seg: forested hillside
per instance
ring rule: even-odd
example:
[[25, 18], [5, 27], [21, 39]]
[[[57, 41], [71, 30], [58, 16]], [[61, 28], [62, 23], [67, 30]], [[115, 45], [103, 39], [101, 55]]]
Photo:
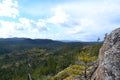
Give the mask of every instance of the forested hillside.
[[[3, 80], [26, 80], [28, 76], [29, 73], [31, 77], [34, 80], [62, 80], [64, 79], [69, 80], [73, 78], [77, 78], [80, 77], [80, 76], [89, 78], [89, 77], [91, 70], [89, 70], [89, 72], [88, 74], [88, 69], [90, 69], [92, 63], [93, 62], [97, 59], [99, 48], [100, 48], [102, 43], [90, 42], [72, 42], [66, 43], [57, 41], [47, 40], [41, 40], [23, 39], [12, 39], [6, 40], [8, 39], [2, 39], [0, 42], [1, 46], [0, 47], [0, 79]], [[87, 71], [86, 73], [84, 72]], [[89, 64], [91, 65], [88, 65]]]
[[58, 47], [60, 47], [62, 43], [63, 42], [57, 41], [55, 41], [47, 39], [37, 39], [23, 38], [7, 38], [3, 39], [5, 38], [0, 38], [0, 55], [3, 54], [7, 54], [13, 52], [17, 51], [16, 52], [23, 50], [25, 50], [33, 48], [39, 48], [48, 49], [52, 49]]

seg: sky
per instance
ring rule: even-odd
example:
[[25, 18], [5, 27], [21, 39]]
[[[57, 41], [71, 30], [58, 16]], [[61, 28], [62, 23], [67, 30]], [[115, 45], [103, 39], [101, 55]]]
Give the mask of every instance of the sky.
[[35, 39], [44, 39], [63, 40], [71, 40], [90, 41], [96, 41], [99, 36], [101, 40], [103, 40], [106, 33], [108, 33], [108, 34], [113, 30], [120, 27], [120, 0], [0, 0], [0, 38], [6, 38], [19, 37], [23, 37]]

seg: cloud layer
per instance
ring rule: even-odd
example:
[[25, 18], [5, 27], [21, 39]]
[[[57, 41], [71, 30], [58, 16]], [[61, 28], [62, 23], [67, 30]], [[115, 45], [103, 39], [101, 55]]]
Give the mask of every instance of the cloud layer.
[[[120, 16], [120, 4], [119, 6], [120, 1], [118, 0], [113, 1], [111, 0], [99, 0], [101, 1], [96, 0], [90, 1], [91, 0], [82, 1], [78, 0], [72, 1], [55, 1], [55, 3], [51, 3], [43, 1], [43, 2], [38, 0], [38, 2], [34, 2], [34, 1], [30, 3], [31, 5], [26, 6], [24, 2], [20, 2], [16, 0], [2, 0], [0, 3], [0, 33], [0, 37], [21, 37], [40, 38], [58, 39], [61, 40], [65, 39], [68, 40], [72, 40], [91, 41], [95, 41], [99, 36], [103, 41], [104, 35], [105, 33], [109, 33], [110, 32], [114, 29], [119, 27], [120, 25]], [[40, 5], [37, 3], [43, 4], [45, 5]], [[42, 7], [43, 10], [42, 11], [40, 7]], [[48, 6], [44, 4], [49, 4]], [[29, 3], [29, 0], [25, 1], [27, 2], [28, 1]], [[50, 0], [53, 1], [55, 0]]]

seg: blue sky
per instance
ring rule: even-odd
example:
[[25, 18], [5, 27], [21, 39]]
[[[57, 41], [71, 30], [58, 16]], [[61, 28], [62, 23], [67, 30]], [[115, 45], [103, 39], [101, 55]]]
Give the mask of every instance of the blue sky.
[[105, 33], [109, 33], [113, 30], [120, 27], [120, 1], [118, 0], [71, 0], [0, 0], [0, 38], [20, 37], [24, 37], [36, 39], [35, 38], [45, 39], [62, 40], [71, 40], [90, 41], [96, 41], [98, 37], [100, 37], [102, 41], [103, 40]]

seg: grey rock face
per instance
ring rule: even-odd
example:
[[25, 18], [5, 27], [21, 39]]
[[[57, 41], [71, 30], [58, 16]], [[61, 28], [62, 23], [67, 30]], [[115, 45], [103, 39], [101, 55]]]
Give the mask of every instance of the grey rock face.
[[99, 63], [98, 67], [94, 73], [91, 79], [92, 80], [120, 80], [120, 28], [117, 29], [113, 31], [112, 32], [111, 34], [107, 36], [102, 47], [99, 52]]

